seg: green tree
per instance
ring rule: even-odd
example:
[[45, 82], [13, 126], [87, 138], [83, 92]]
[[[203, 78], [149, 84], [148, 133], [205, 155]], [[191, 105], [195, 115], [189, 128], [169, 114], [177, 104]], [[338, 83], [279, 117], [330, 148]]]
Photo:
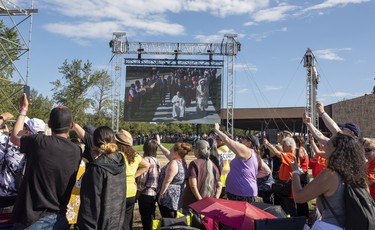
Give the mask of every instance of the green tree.
[[82, 63], [82, 60], [78, 60], [74, 59], [70, 64], [66, 59], [63, 64], [59, 69], [59, 73], [63, 75], [61, 80], [59, 79], [53, 82], [49, 82], [54, 86], [53, 91], [53, 99], [55, 103], [67, 106], [71, 109], [77, 122], [83, 124], [87, 123], [86, 111], [90, 105], [91, 99], [87, 98], [87, 93], [92, 86], [96, 84], [97, 80], [97, 76], [91, 74], [91, 70], [92, 64], [88, 60], [86, 63]]
[[98, 124], [103, 125], [108, 125], [108, 119], [111, 119], [111, 114], [112, 102], [111, 95], [112, 81], [107, 71], [103, 70], [99, 71], [97, 71], [93, 73], [93, 77], [97, 79], [96, 84], [93, 85], [95, 89], [93, 93], [92, 94], [91, 106], [93, 111], [94, 111], [94, 116], [93, 116], [97, 121]]
[[39, 94], [37, 90], [33, 89], [30, 92], [32, 104], [29, 108], [28, 115], [31, 119], [35, 117], [43, 120], [46, 122], [48, 122], [50, 112], [53, 107], [53, 101], [47, 97], [42, 95], [43, 94]]
[[0, 20], [0, 79], [0, 111], [7, 111], [13, 113], [18, 112], [18, 101], [19, 97], [22, 92], [22, 82], [15, 82], [15, 79], [11, 76], [13, 76], [14, 68], [13, 61], [18, 60], [21, 53], [21, 46], [19, 41], [17, 31], [13, 28], [9, 28], [5, 26], [3, 20]]

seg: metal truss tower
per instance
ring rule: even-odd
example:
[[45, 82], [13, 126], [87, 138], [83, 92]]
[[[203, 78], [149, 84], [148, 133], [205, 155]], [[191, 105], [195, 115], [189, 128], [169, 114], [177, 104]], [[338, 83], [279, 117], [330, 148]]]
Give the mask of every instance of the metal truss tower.
[[316, 69], [315, 61], [316, 61], [315, 57], [310, 49], [308, 48], [304, 56], [304, 67], [306, 67], [307, 72], [307, 76], [306, 80], [307, 82], [306, 111], [308, 116], [310, 116], [311, 120], [311, 121], [315, 127], [319, 128], [319, 117], [316, 111], [316, 104], [317, 94], [318, 84], [320, 80], [320, 77]]
[[[233, 134], [233, 126], [234, 86], [233, 82], [234, 74], [234, 58], [240, 50], [241, 44], [236, 41], [237, 35], [235, 34], [226, 34], [222, 42], [220, 43], [181, 43], [159, 42], [129, 42], [125, 39], [122, 43], [122, 50], [121, 54], [134, 54], [138, 56], [135, 58], [125, 58], [125, 65], [150, 66], [160, 66], [169, 67], [173, 66], [190, 67], [202, 67], [211, 68], [224, 67], [224, 63], [223, 60], [217, 60], [213, 59], [213, 56], [227, 56], [228, 65], [227, 66], [228, 88], [228, 104], [227, 109], [229, 110], [227, 118], [227, 131]], [[202, 56], [208, 56], [208, 59], [181, 59], [182, 56], [193, 56], [197, 57]], [[145, 55], [154, 55], [152, 56], [163, 55], [159, 58], [144, 58]], [[115, 65], [115, 71], [122, 68], [118, 65]], [[117, 87], [119, 87], [121, 81], [118, 81]], [[126, 36], [124, 32], [122, 36]], [[169, 56], [172, 58], [165, 58]]]
[[[4, 81], [8, 81], [18, 88], [14, 91], [16, 95], [23, 87], [28, 85], [29, 79], [29, 69], [32, 28], [32, 15], [38, 12], [38, 10], [33, 8], [33, 0], [30, 1], [31, 9], [24, 9], [18, 6], [11, 1], [0, 0], [0, 13], [4, 26], [14, 31], [17, 35], [17, 40], [11, 40], [6, 37], [3, 30], [0, 33], [0, 51], [1, 55], [0, 66], [0, 71], [1, 71], [10, 66], [13, 72], [11, 79], [5, 78], [0, 80]], [[10, 98], [13, 96], [6, 95], [4, 91], [0, 87], [0, 94], [11, 103]], [[28, 55], [24, 61], [21, 57], [25, 55]], [[13, 108], [17, 111], [19, 109]]]
[[225, 56], [227, 56], [227, 121], [226, 128], [229, 133], [233, 136], [234, 132], [233, 127], [234, 129], [234, 100], [235, 102], [234, 93], [234, 85], [235, 87], [234, 80], [234, 58], [240, 50], [240, 44], [236, 41], [237, 35], [235, 34], [224, 34], [225, 38], [227, 39], [225, 52]]
[[112, 129], [118, 132], [119, 128], [120, 103], [121, 87], [122, 65], [122, 61], [123, 55], [126, 51], [126, 32], [114, 32], [112, 39], [109, 44], [112, 49], [113, 57], [113, 62], [112, 62], [114, 73], [113, 72], [112, 87]]

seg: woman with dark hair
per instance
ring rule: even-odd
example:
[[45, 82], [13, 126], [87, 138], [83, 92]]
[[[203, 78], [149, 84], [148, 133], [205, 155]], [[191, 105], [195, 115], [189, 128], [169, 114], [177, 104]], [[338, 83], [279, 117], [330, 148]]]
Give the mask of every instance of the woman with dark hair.
[[160, 165], [156, 157], [158, 145], [155, 139], [147, 139], [143, 146], [144, 156], [143, 154], [144, 159], [150, 164], [149, 170], [137, 178], [138, 199], [139, 211], [141, 216], [142, 224], [144, 230], [152, 229], [152, 220], [155, 219], [156, 199], [157, 194], [158, 180], [160, 172]]
[[[300, 176], [301, 172], [298, 167], [296, 159], [292, 165], [292, 189], [295, 201], [301, 203], [317, 198], [317, 207], [321, 214], [321, 219], [315, 222], [312, 229], [342, 229], [345, 218], [352, 218], [350, 217], [345, 217], [344, 196], [345, 184], [354, 185], [363, 188], [367, 188], [366, 179], [366, 170], [364, 156], [364, 149], [356, 139], [348, 135], [340, 132], [330, 138], [324, 148], [327, 161], [327, 167], [317, 177], [304, 187], [302, 188], [300, 181]], [[325, 200], [332, 208], [328, 208]], [[335, 214], [331, 213], [331, 209], [335, 210]]]
[[208, 142], [204, 140], [201, 140], [196, 143], [194, 150], [194, 154], [197, 159], [193, 161], [189, 164], [188, 173], [188, 184], [184, 191], [182, 208], [187, 210], [189, 205], [198, 200], [200, 200], [205, 197], [213, 197], [218, 198], [220, 197], [222, 185], [221, 185], [219, 169], [217, 167], [210, 159], [210, 147]]
[[81, 186], [80, 195], [81, 202], [78, 216], [77, 225], [78, 229], [123, 229], [125, 217], [126, 197], [126, 183], [124, 183], [125, 173], [125, 160], [123, 156], [119, 151], [115, 142], [114, 133], [112, 129], [106, 126], [96, 128], [93, 137], [94, 148], [93, 161], [87, 163]]
[[133, 216], [134, 206], [136, 201], [137, 185], [135, 179], [136, 178], [148, 170], [150, 164], [137, 153], [132, 147], [133, 143], [133, 139], [131, 135], [128, 131], [122, 129], [116, 133], [115, 137], [117, 145], [120, 151], [124, 154], [125, 158], [126, 168], [126, 183], [127, 187], [126, 192], [126, 208], [125, 229], [128, 230], [132, 229]]
[[178, 142], [174, 144], [169, 152], [165, 147], [161, 145], [159, 137], [157, 136], [158, 145], [161, 149], [164, 155], [170, 160], [168, 164], [162, 168], [159, 178], [158, 189], [159, 190], [158, 197], [158, 201], [160, 212], [162, 217], [176, 218], [177, 210], [182, 207], [182, 199], [183, 191], [185, 187], [185, 183], [187, 176], [187, 170], [186, 163], [184, 158], [191, 150], [191, 144]]

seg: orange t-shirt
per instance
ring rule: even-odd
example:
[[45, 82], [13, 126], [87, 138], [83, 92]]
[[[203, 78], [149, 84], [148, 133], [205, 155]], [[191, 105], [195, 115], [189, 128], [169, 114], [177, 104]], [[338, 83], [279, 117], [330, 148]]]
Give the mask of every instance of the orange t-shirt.
[[314, 178], [326, 167], [326, 159], [322, 157], [317, 154], [309, 161], [309, 165], [312, 170], [312, 174]]
[[369, 188], [370, 189], [370, 193], [373, 199], [375, 200], [375, 161], [372, 161], [367, 163], [367, 176], [369, 181], [372, 182], [372, 186], [371, 184]]
[[292, 176], [292, 173], [291, 162], [293, 162], [295, 158], [295, 154], [292, 152], [285, 152], [287, 153], [281, 152], [280, 157], [281, 161], [281, 165], [278, 174], [280, 180], [290, 180]]

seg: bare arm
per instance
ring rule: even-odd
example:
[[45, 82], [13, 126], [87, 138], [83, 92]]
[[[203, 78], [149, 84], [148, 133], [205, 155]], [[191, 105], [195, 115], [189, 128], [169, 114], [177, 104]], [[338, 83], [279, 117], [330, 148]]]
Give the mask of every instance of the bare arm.
[[83, 139], [85, 135], [85, 131], [79, 124], [75, 123], [73, 123], [73, 127], [72, 130], [75, 131], [80, 139], [83, 140]]
[[163, 198], [166, 191], [173, 179], [178, 172], [178, 165], [176, 161], [174, 160], [172, 161], [171, 161], [166, 170], [165, 177], [161, 187], [159, 198], [159, 204], [161, 199]]
[[248, 147], [247, 147], [243, 144], [235, 141], [231, 139], [221, 131], [220, 132], [220, 127], [218, 123], [215, 123], [214, 128], [215, 132], [219, 135], [220, 138], [228, 147], [230, 149], [235, 153], [238, 158], [242, 160], [246, 160], [250, 158], [252, 155], [252, 153]]
[[316, 154], [324, 158], [327, 158], [326, 153], [325, 155], [325, 151], [320, 150], [316, 144], [313, 138], [310, 139], [310, 144], [315, 154]]
[[215, 198], [220, 198], [220, 197], [222, 190], [222, 184], [220, 180], [217, 182], [217, 184]]
[[324, 105], [320, 102], [317, 102], [316, 105], [317, 110], [319, 113], [319, 114], [327, 128], [328, 128], [333, 135], [334, 135], [341, 131], [341, 130], [338, 126], [336, 122], [326, 113], [324, 109]]
[[263, 162], [259, 162], [262, 163], [261, 169], [258, 171], [257, 178], [261, 178], [266, 176], [270, 174], [271, 172], [271, 170], [268, 165]]
[[6, 121], [12, 119], [14, 117], [11, 113], [7, 112], [3, 112], [5, 113], [0, 114], [1, 117], [3, 117], [3, 119], [0, 119], [0, 125], [1, 125]]
[[281, 157], [281, 153], [276, 147], [269, 143], [270, 142], [266, 139], [264, 139], [263, 142], [264, 144], [267, 148], [268, 149], [270, 150], [271, 156], [277, 156], [279, 158]]
[[189, 177], [188, 182], [189, 182], [189, 186], [193, 194], [197, 200], [201, 200], [202, 198], [201, 194], [200, 194], [198, 189], [197, 186], [197, 179], [193, 177]]
[[137, 170], [135, 174], [135, 178], [136, 178], [146, 172], [147, 172], [148, 168], [149, 170], [150, 164], [150, 163], [146, 161], [146, 160], [142, 158], [142, 161], [141, 161]]
[[316, 139], [321, 143], [326, 145], [329, 140], [329, 138], [324, 136], [311, 122], [311, 118], [304, 114], [303, 117], [303, 121], [306, 125], [311, 134], [313, 135], [315, 139]]
[[160, 146], [160, 149], [165, 156], [166, 156], [169, 161], [171, 161], [170, 151], [162, 145], [160, 139], [160, 137], [157, 133], [156, 137], [156, 141], [159, 148]]
[[13, 128], [11, 136], [11, 139], [10, 139], [12, 143], [18, 146], [20, 146], [20, 139], [22, 135], [22, 132], [21, 132], [23, 129], [24, 123], [28, 108], [29, 104], [25, 93], [24, 92], [21, 98], [21, 109], [19, 114], [16, 120], [16, 122]]

